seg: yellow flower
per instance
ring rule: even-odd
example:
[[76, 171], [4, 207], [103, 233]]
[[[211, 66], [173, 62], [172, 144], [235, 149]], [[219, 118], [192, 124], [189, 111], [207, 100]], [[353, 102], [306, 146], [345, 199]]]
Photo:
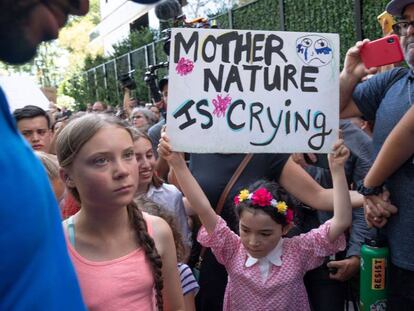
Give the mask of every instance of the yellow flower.
[[286, 211], [288, 207], [286, 203], [283, 201], [279, 201], [276, 206], [277, 209], [279, 213], [284, 214]]
[[248, 199], [249, 193], [250, 192], [246, 189], [245, 189], [241, 191], [240, 192], [239, 197], [239, 201], [241, 202], [247, 199]]

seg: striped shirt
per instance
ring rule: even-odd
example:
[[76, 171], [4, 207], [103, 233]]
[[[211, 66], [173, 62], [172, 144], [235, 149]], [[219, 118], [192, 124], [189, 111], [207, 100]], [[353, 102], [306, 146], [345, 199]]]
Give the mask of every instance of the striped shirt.
[[180, 274], [180, 278], [183, 294], [184, 296], [193, 291], [196, 295], [199, 289], [199, 285], [194, 276], [192, 272], [192, 271], [188, 265], [182, 263], [178, 263], [178, 269]]

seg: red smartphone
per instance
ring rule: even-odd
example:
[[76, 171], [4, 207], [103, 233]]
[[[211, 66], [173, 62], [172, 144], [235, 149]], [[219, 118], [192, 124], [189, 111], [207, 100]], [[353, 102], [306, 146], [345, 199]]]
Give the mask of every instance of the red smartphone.
[[400, 44], [399, 39], [397, 35], [390, 35], [367, 43], [362, 46], [360, 53], [361, 58], [364, 64], [367, 68], [376, 67], [400, 62], [404, 60], [404, 56]]

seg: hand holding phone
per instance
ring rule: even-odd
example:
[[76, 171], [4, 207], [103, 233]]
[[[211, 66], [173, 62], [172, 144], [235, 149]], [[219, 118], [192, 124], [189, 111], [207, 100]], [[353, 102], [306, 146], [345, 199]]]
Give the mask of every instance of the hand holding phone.
[[391, 35], [379, 39], [374, 41], [369, 42], [363, 45], [360, 51], [360, 55], [363, 62], [366, 68], [377, 67], [381, 66], [400, 62], [404, 60], [404, 56], [400, 44], [399, 39], [397, 35]]

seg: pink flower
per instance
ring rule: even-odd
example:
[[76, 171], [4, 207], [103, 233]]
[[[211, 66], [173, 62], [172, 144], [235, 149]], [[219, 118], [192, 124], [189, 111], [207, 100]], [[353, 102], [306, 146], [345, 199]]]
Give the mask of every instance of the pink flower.
[[289, 225], [293, 220], [293, 211], [290, 209], [288, 209], [286, 215], [286, 220]]
[[228, 96], [230, 95], [226, 95], [224, 98], [220, 95], [217, 95], [217, 99], [213, 99], [212, 101], [215, 108], [213, 112], [213, 114], [217, 116], [218, 117], [223, 117], [228, 107], [231, 102], [231, 97]]
[[176, 71], [179, 75], [183, 76], [188, 74], [191, 73], [194, 67], [194, 62], [189, 59], [182, 57], [178, 62], [176, 66]]
[[240, 201], [239, 199], [239, 195], [236, 195], [234, 198], [234, 203], [236, 206], [239, 205]]
[[272, 203], [269, 202], [272, 200], [272, 196], [270, 192], [268, 190], [264, 188], [260, 188], [253, 193], [252, 198], [252, 202], [254, 205], [263, 206], [268, 206]]

